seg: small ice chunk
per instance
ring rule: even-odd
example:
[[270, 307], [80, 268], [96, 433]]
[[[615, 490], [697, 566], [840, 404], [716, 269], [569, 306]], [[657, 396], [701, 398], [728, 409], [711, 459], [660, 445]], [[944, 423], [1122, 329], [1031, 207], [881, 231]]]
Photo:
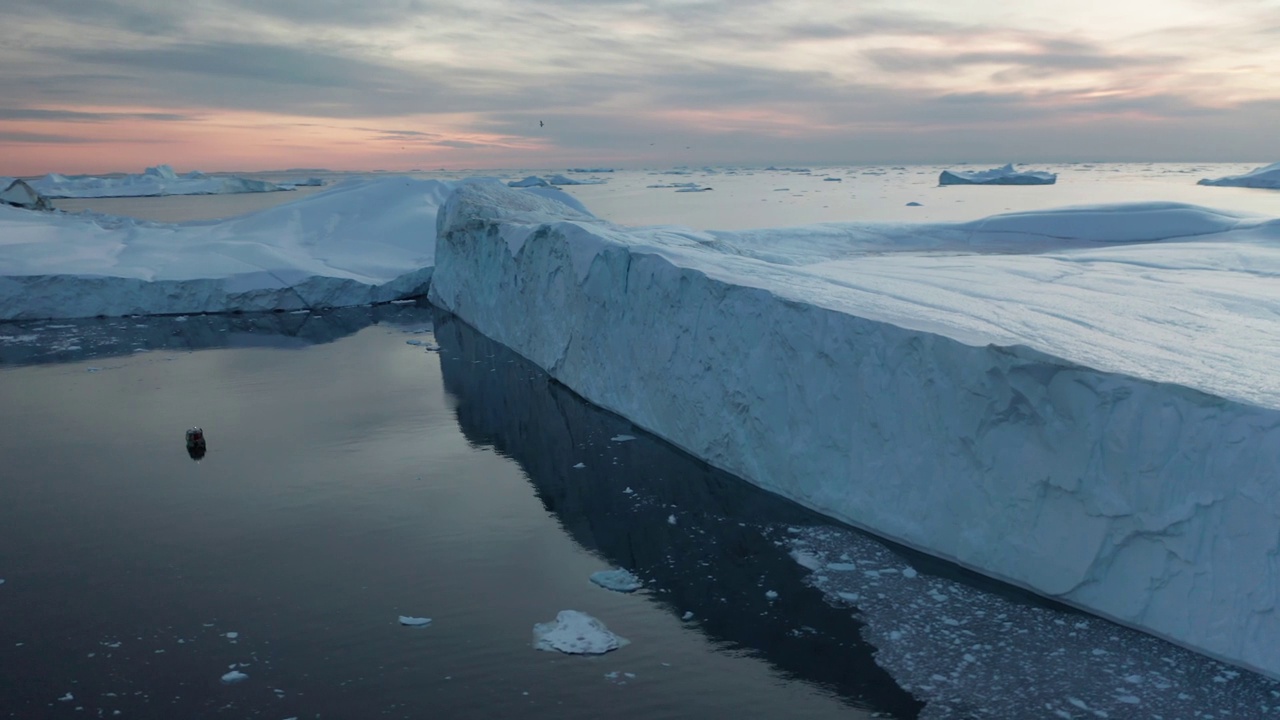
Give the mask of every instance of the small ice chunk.
[[410, 339], [405, 341], [407, 345], [420, 346], [424, 345], [424, 341], [417, 339]]
[[670, 514], [667, 520], [668, 524], [673, 525], [677, 525], [677, 520], [675, 514]]
[[584, 463], [580, 462], [573, 466], [573, 468], [578, 469], [582, 469], [586, 467]]
[[914, 578], [918, 577], [918, 572], [913, 568], [908, 567], [901, 571], [902, 575], [907, 578]]
[[590, 577], [591, 582], [603, 588], [619, 592], [628, 593], [639, 589], [644, 585], [637, 576], [625, 569], [613, 569], [593, 573]]
[[766, 598], [770, 600], [774, 600], [778, 598], [778, 594], [775, 590], [770, 590], [765, 593]]
[[618, 442], [622, 442], [635, 440], [636, 438], [633, 436], [623, 434], [619, 434], [611, 438], [611, 441]]
[[221, 681], [226, 684], [233, 684], [242, 682], [248, 679], [248, 675], [242, 672], [233, 670], [225, 674], [221, 677]]
[[634, 494], [634, 490], [628, 486], [628, 487], [624, 488], [623, 493], [626, 494], [631, 495], [629, 494]]
[[533, 633], [535, 650], [556, 651], [571, 654], [602, 654], [620, 648], [630, 642], [609, 631], [601, 621], [585, 613], [574, 610], [565, 610], [558, 613], [554, 621], [534, 625]]
[[74, 696], [70, 691], [63, 696], [58, 698], [59, 701], [64, 702], [69, 702], [74, 700]]
[[238, 638], [238, 632], [227, 632], [226, 634], [225, 632], [225, 637], [229, 639], [234, 639]]
[[431, 618], [403, 616], [399, 616], [399, 622], [401, 625], [415, 627], [423, 627], [428, 625], [432, 622]]
[[825, 566], [827, 570], [841, 572], [857, 570], [856, 564], [851, 562], [847, 563], [837, 562], [829, 563]]
[[822, 566], [822, 561], [817, 557], [811, 553], [800, 550], [793, 550], [790, 554], [793, 560], [807, 569], [812, 570], [819, 570]]
[[693, 620], [695, 614], [691, 611], [686, 611], [683, 615], [681, 619], [685, 621]]

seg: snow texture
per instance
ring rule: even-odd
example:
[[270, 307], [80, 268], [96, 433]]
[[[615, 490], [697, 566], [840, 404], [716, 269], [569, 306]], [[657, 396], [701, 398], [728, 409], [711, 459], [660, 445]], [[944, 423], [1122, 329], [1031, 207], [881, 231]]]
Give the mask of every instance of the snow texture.
[[1025, 171], [1021, 172], [1016, 170], [1011, 163], [1001, 167], [983, 171], [964, 171], [944, 170], [939, 176], [939, 185], [1050, 185], [1056, 183], [1056, 174], [1047, 172]]
[[537, 624], [533, 628], [534, 646], [537, 650], [550, 651], [557, 651], [569, 654], [603, 654], [629, 644], [630, 642], [610, 632], [601, 621], [585, 613], [574, 610], [559, 611], [554, 621]]
[[[166, 224], [96, 214], [35, 213], [0, 205], [0, 320], [311, 309], [372, 304], [425, 295], [433, 270], [437, 208], [460, 182], [389, 177], [368, 180], [351, 180], [290, 203], [228, 220]], [[529, 190], [568, 204], [577, 202], [554, 187]], [[466, 181], [497, 184], [491, 179]]]
[[590, 577], [591, 582], [601, 587], [618, 592], [627, 593], [633, 592], [643, 587], [643, 583], [637, 576], [625, 569], [615, 569], [611, 570], [594, 572]]
[[1183, 205], [1151, 203], [1010, 214], [964, 224], [844, 224], [776, 231], [704, 233], [676, 228], [622, 229], [552, 202], [494, 186], [461, 187], [441, 208], [433, 302], [530, 359], [582, 396], [724, 470], [844, 522], [1239, 664], [1280, 677], [1280, 488], [1273, 480], [1280, 456], [1280, 222]]
[[141, 174], [130, 174], [119, 177], [66, 176], [54, 173], [29, 183], [35, 190], [46, 197], [59, 198], [143, 197], [148, 196], [227, 194], [283, 191], [292, 188], [264, 181], [229, 176], [211, 177], [197, 170], [180, 176], [167, 164], [148, 168]]
[[1199, 181], [1198, 185], [1272, 189], [1280, 189], [1280, 163], [1274, 163], [1240, 175], [1229, 176], [1213, 179], [1206, 178]]

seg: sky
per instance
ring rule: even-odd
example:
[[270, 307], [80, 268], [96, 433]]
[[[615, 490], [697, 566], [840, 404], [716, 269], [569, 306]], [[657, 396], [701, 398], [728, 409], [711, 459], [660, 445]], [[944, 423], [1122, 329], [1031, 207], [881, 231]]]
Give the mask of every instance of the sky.
[[531, 0], [3, 0], [0, 11], [0, 175], [134, 171], [159, 163], [208, 171], [314, 168], [365, 170], [609, 167], [704, 165], [1119, 161], [1221, 161], [1271, 163], [1280, 154], [1280, 0]]

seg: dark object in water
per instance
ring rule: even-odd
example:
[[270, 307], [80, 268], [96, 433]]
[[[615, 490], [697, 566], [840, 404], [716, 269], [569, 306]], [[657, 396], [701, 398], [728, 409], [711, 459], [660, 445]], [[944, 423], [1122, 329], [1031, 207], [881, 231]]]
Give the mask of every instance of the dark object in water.
[[189, 456], [194, 460], [199, 460], [203, 458], [207, 451], [207, 446], [202, 428], [194, 427], [186, 430], [186, 445]]

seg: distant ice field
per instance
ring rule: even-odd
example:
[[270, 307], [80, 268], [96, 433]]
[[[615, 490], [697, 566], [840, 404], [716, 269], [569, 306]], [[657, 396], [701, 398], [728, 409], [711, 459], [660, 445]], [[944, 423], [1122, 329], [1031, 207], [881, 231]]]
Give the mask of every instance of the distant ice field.
[[[1014, 164], [1019, 168], [1059, 173], [1056, 186], [937, 186], [942, 169], [981, 170], [993, 164], [911, 166], [798, 166], [774, 170], [740, 167], [661, 168], [592, 173], [568, 173], [568, 177], [582, 181], [597, 179], [604, 183], [562, 187], [600, 217], [623, 225], [683, 225], [700, 230], [733, 230], [787, 227], [828, 222], [875, 221], [947, 222], [973, 220], [1005, 212], [1034, 210], [1085, 204], [1162, 201], [1187, 203], [1237, 212], [1280, 216], [1280, 191], [1196, 185], [1200, 179], [1245, 173], [1271, 160], [1264, 158], [1248, 163], [1150, 163]], [[225, 218], [295, 200], [319, 188], [301, 188], [293, 193], [265, 193], [241, 195], [57, 200], [55, 205], [69, 211], [89, 210], [162, 222]], [[534, 174], [545, 178], [566, 173], [564, 168], [414, 172], [406, 174], [425, 179], [460, 179], [482, 175], [517, 180]], [[331, 182], [353, 176], [379, 177], [384, 173], [334, 173], [310, 173]], [[244, 176], [278, 182], [295, 177], [297, 173], [240, 173]], [[692, 193], [648, 186], [694, 183], [712, 190]]]

